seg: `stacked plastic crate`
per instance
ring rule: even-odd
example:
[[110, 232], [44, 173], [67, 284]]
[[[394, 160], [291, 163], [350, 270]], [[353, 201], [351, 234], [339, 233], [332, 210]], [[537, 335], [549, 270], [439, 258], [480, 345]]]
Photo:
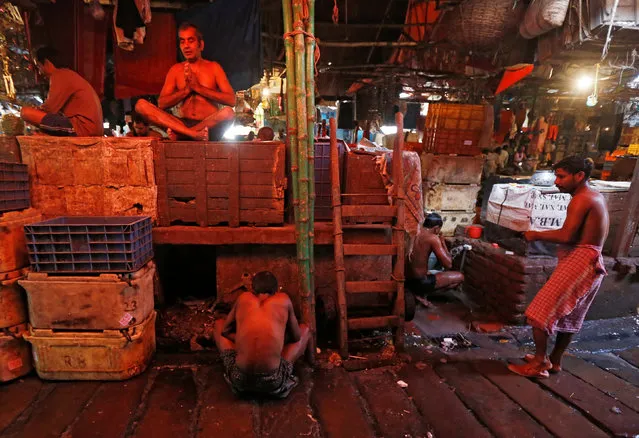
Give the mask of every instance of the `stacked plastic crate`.
[[29, 311], [29, 332], [25, 337], [32, 345], [35, 368], [41, 378], [55, 380], [123, 380], [141, 373], [146, 369], [155, 350], [155, 331], [154, 292], [156, 280], [152, 246], [151, 217], [62, 217], [24, 226], [32, 271], [20, 283], [26, 291]]
[[29, 263], [23, 227], [27, 223], [41, 220], [39, 213], [30, 207], [28, 174], [26, 165], [10, 162], [0, 162], [0, 233], [1, 237], [0, 252], [0, 383], [26, 375], [32, 368], [30, 345], [23, 339], [27, 326], [27, 313], [24, 292], [17, 282], [26, 275]]
[[484, 160], [484, 156], [463, 156], [424, 154], [422, 158], [422, 185], [424, 197], [424, 209], [428, 212], [434, 211], [440, 214], [444, 221], [442, 232], [444, 236], [453, 236], [456, 226], [468, 226], [473, 224], [476, 214], [476, 203], [480, 186], [481, 177]]

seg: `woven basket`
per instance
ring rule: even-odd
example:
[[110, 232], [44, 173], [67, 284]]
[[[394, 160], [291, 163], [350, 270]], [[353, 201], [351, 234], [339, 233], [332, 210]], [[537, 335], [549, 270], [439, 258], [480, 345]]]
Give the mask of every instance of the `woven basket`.
[[467, 48], [477, 50], [490, 50], [495, 48], [506, 39], [516, 35], [518, 31], [518, 26], [522, 19], [526, 9], [524, 2], [520, 0], [467, 0], [445, 15], [441, 28], [445, 38], [452, 43]]

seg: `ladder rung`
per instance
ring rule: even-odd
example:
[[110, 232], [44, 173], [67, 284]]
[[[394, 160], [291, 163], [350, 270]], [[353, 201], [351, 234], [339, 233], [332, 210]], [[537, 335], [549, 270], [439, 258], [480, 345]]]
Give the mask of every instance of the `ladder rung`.
[[397, 245], [371, 244], [344, 244], [344, 256], [359, 255], [366, 255], [370, 256], [385, 255], [395, 255], [397, 251]]
[[346, 281], [345, 284], [345, 289], [347, 293], [391, 293], [397, 291], [397, 283], [394, 281]]
[[390, 316], [384, 316], [361, 318], [354, 318], [348, 320], [348, 329], [351, 330], [372, 329], [391, 327], [396, 327], [400, 325], [400, 320], [398, 316], [392, 315]]
[[396, 206], [380, 205], [342, 205], [342, 217], [395, 217], [397, 210]]

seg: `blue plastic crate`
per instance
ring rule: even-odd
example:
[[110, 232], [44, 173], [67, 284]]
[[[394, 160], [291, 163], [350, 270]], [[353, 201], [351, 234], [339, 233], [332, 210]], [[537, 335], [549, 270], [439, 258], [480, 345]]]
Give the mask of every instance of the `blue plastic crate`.
[[25, 209], [30, 207], [30, 197], [28, 181], [28, 170], [26, 165], [17, 163], [0, 162], [0, 212], [4, 212]]
[[147, 216], [125, 216], [121, 217], [61, 217], [25, 226], [25, 234], [32, 270], [36, 272], [59, 273], [123, 273], [137, 271], [153, 258], [152, 233], [152, 225], [151, 218]]

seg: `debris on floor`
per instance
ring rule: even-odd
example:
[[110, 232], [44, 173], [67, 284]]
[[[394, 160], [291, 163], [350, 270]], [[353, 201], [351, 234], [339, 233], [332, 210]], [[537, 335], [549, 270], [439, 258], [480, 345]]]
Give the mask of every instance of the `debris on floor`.
[[449, 352], [461, 348], [470, 348], [474, 346], [472, 342], [466, 338], [463, 334], [459, 333], [454, 335], [438, 337], [433, 339], [440, 347], [444, 352]]

